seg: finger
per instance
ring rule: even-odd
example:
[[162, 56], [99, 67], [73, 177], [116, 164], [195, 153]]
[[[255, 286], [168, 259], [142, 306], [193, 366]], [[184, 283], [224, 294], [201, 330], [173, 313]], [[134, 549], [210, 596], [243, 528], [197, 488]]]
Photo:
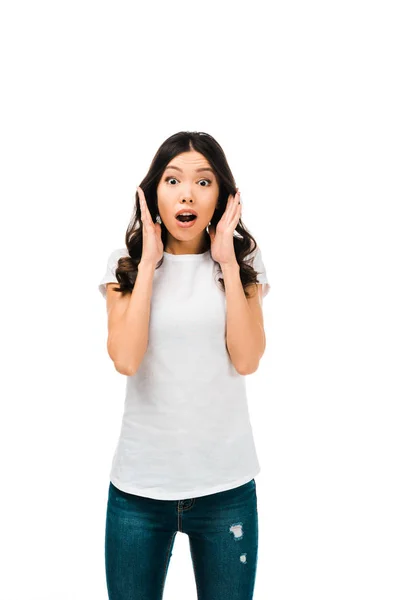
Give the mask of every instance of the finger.
[[241, 218], [243, 205], [240, 203], [237, 208], [237, 214], [236, 227], [240, 219]]
[[241, 196], [240, 192], [238, 192], [237, 201], [237, 207], [240, 208], [240, 213], [242, 209], [242, 203]]
[[154, 222], [148, 206], [147, 201], [143, 192], [143, 196], [144, 210], [146, 215], [147, 223], [150, 225], [154, 226]]
[[231, 196], [231, 201], [228, 212], [228, 224], [230, 224], [234, 221], [236, 220], [238, 206], [242, 206], [239, 204], [239, 194], [238, 192], [233, 196]]
[[143, 190], [139, 187], [137, 189], [139, 197], [141, 214], [141, 218], [143, 223], [148, 224], [149, 222], [149, 213], [146, 200], [144, 194]]
[[224, 216], [227, 223], [228, 224], [230, 223], [234, 212], [234, 197], [231, 193], [228, 197], [228, 199]]
[[229, 225], [232, 229], [232, 233], [236, 228], [237, 226], [241, 216], [242, 206], [239, 202], [239, 199], [237, 199], [234, 204], [233, 213], [232, 219]]

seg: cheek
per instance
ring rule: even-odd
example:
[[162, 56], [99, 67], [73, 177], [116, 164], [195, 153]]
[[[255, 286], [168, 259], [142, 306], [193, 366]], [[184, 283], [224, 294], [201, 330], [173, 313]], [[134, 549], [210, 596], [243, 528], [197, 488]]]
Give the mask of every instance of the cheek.
[[216, 205], [217, 205], [219, 194], [215, 189], [211, 192], [210, 191], [209, 202], [210, 210], [215, 210]]
[[174, 210], [175, 210], [176, 203], [170, 201], [168, 202], [165, 198], [161, 197], [158, 203], [158, 212], [163, 220], [168, 221], [166, 220], [171, 221], [171, 222], [175, 220], [174, 214], [175, 214]]

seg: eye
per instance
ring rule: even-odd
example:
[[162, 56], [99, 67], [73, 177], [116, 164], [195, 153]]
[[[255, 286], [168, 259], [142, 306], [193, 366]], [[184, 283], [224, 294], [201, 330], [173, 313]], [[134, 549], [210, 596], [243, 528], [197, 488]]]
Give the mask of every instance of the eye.
[[[204, 181], [208, 183], [208, 185], [205, 186], [203, 185], [200, 186], [202, 187], [208, 187], [209, 184], [210, 186], [212, 182], [212, 181], [208, 179], [201, 179], [200, 182]], [[168, 176], [163, 180], [167, 182], [172, 179], [173, 180], [178, 181], [175, 177], [171, 176]]]

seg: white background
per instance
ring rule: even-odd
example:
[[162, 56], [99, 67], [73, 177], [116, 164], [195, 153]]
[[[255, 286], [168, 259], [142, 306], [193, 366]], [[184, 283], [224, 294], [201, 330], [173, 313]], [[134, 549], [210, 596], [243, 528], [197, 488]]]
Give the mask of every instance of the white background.
[[[104, 531], [109, 471], [122, 417], [125, 377], [116, 372], [106, 350], [106, 307], [97, 287], [112, 249], [123, 246], [135, 192], [161, 142], [180, 130], [204, 131], [214, 136], [224, 149], [243, 198], [243, 220], [260, 245], [272, 289], [263, 301], [267, 348], [257, 372], [246, 378], [252, 423], [262, 471], [257, 477], [260, 537], [255, 600], [311, 600], [398, 599], [400, 594], [399, 447], [399, 223], [394, 212], [399, 208], [399, 25], [394, 2], [316, 1], [163, 3], [47, 1], [2, 3], [0, 16], [1, 82], [1, 245], [2, 267], [1, 485], [0, 536], [3, 554], [0, 596], [9, 600], [107, 600], [104, 566]], [[196, 593], [187, 535], [177, 534], [165, 588], [164, 600], [196, 598]]]

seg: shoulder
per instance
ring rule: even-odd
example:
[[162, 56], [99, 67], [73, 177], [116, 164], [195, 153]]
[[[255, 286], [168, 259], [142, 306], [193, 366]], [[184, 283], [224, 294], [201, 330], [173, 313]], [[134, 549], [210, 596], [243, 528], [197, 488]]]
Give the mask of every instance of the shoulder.
[[117, 263], [120, 258], [127, 256], [129, 256], [129, 253], [126, 247], [122, 247], [124, 248], [118, 248], [113, 250], [109, 255], [109, 261]]
[[115, 273], [116, 267], [117, 269], [119, 259], [125, 257], [129, 256], [129, 253], [126, 247], [123, 248], [117, 248], [111, 251], [112, 252], [108, 255], [107, 262], [107, 269], [112, 272]]
[[257, 244], [256, 248], [251, 251], [245, 256], [244, 260], [249, 262], [254, 261], [258, 262], [262, 257], [261, 251], [259, 246]]
[[126, 247], [124, 248], [118, 248], [113, 250], [108, 256], [104, 274], [98, 285], [99, 290], [104, 297], [106, 297], [107, 283], [118, 283], [116, 276], [116, 271], [118, 264], [119, 259], [126, 256], [129, 256], [129, 253]]
[[[260, 247], [258, 246], [246, 256], [244, 260], [250, 263], [253, 268], [257, 273], [257, 284], [253, 284], [257, 286], [258, 292], [261, 297], [265, 297], [270, 290], [270, 286], [265, 265]], [[256, 288], [254, 288], [254, 293], [255, 295]]]

